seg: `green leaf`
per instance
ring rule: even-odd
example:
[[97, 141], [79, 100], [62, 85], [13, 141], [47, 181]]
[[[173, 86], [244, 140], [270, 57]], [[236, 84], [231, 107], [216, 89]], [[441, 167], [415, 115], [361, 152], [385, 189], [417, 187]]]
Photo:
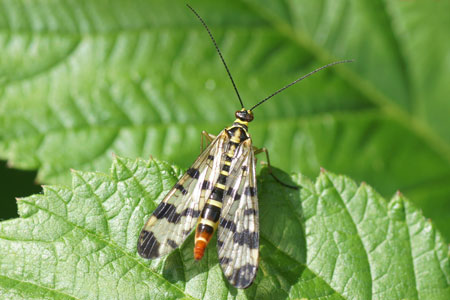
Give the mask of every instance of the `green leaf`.
[[[246, 105], [250, 106], [279, 88], [317, 67], [333, 60], [353, 58], [356, 62], [324, 71], [279, 95], [255, 110], [255, 120], [250, 128], [255, 145], [269, 148], [274, 166], [315, 177], [320, 166], [371, 184], [386, 197], [399, 189], [422, 208], [450, 239], [450, 130], [450, 101], [450, 61], [447, 56], [450, 45], [450, 1], [334, 1], [274, 1], [234, 0], [221, 3], [190, 1], [210, 26], [226, 58]], [[1, 0], [0, 35], [0, 157], [16, 168], [38, 169], [38, 181], [46, 183], [69, 183], [69, 168], [106, 171], [112, 153], [129, 157], [160, 157], [184, 167], [188, 166], [198, 154], [201, 129], [214, 133], [233, 122], [233, 113], [239, 106], [227, 76], [206, 33], [192, 13], [180, 1], [95, 1], [89, 0], [33, 1]]]
[[227, 298], [248, 299], [448, 299], [450, 295], [450, 269], [448, 248], [439, 232], [401, 194], [397, 194], [389, 203], [366, 184], [357, 185], [349, 178], [322, 171], [315, 183], [300, 174], [290, 178], [283, 173], [283, 180], [296, 182], [302, 188], [297, 191], [278, 185], [265, 171], [259, 180], [261, 239], [261, 254], [260, 267], [254, 284], [247, 290], [237, 290], [229, 286], [221, 273], [214, 242], [208, 247], [203, 261], [195, 262], [193, 258], [193, 240], [191, 235], [180, 249], [160, 260], [148, 261], [137, 256], [136, 247], [138, 234], [145, 220], [181, 174], [180, 170], [158, 160], [131, 160], [116, 157], [110, 175], [72, 171], [72, 188], [60, 186], [44, 186], [44, 194], [18, 199], [20, 218], [0, 222], [0, 295], [6, 299], [223, 299]]

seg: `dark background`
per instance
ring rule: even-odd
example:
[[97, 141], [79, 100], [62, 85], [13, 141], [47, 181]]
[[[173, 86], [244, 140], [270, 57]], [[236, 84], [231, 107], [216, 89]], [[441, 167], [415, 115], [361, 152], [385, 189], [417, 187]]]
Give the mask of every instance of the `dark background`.
[[10, 219], [18, 216], [17, 211], [17, 205], [15, 199], [17, 197], [23, 197], [38, 193], [42, 190], [40, 185], [35, 184], [36, 171], [26, 171], [9, 168], [8, 169], [6, 161], [0, 161], [0, 189], [2, 192], [2, 203], [0, 211], [0, 220]]

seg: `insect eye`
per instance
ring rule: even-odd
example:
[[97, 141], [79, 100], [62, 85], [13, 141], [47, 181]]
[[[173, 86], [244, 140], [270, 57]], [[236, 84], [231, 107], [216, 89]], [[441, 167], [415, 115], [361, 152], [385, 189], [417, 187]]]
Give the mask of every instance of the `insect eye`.
[[251, 111], [247, 111], [246, 114], [246, 121], [250, 122], [254, 119], [253, 114]]
[[253, 115], [251, 111], [247, 110], [238, 110], [240, 111], [236, 111], [235, 114], [236, 118], [237, 118], [243, 121], [249, 122], [253, 120]]

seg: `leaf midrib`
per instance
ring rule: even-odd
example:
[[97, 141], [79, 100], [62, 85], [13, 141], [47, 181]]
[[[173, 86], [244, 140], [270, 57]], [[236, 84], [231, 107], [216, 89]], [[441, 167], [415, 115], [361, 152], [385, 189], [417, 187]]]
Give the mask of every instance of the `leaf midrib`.
[[407, 219], [407, 214], [405, 217], [405, 222], [406, 226], [405, 227], [408, 233], [408, 242], [409, 246], [408, 249], [409, 255], [411, 259], [411, 265], [413, 272], [413, 276], [414, 281], [415, 293], [418, 300], [419, 298], [419, 293], [417, 285], [417, 276], [415, 263], [415, 259], [413, 255], [412, 238], [413, 238], [410, 231], [410, 225]]
[[[434, 132], [429, 125], [407, 112], [393, 100], [385, 95], [368, 81], [364, 79], [345, 65], [341, 65], [340, 67], [335, 69], [336, 73], [350, 86], [361, 93], [370, 101], [379, 107], [386, 115], [390, 116], [400, 124], [411, 131], [417, 136], [421, 138], [444, 159], [450, 164], [450, 143]], [[330, 52], [316, 44], [306, 33], [298, 29], [294, 30], [290, 24], [283, 19], [265, 12], [260, 8], [245, 1], [245, 0], [240, 0], [262, 18], [268, 21], [280, 34], [306, 50], [319, 61], [326, 63], [330, 61], [335, 61], [336, 59]]]
[[36, 208], [45, 212], [64, 222], [70, 226], [79, 230], [83, 232], [87, 235], [92, 236], [93, 239], [105, 244], [119, 252], [120, 252], [126, 257], [132, 261], [137, 265], [140, 265], [143, 269], [147, 270], [151, 273], [156, 277], [170, 285], [173, 288], [191, 299], [195, 299], [177, 286], [171, 283], [159, 274], [153, 271], [149, 266], [144, 264], [121, 248], [121, 247], [117, 245], [113, 242], [102, 238], [93, 232], [73, 223], [61, 216], [51, 211], [46, 208], [21, 198], [21, 202]]
[[44, 285], [36, 284], [38, 283], [28, 281], [20, 280], [19, 279], [6, 276], [0, 274], [0, 278], [3, 278], [4, 280], [8, 280], [16, 282], [19, 284], [25, 284], [28, 286], [35, 286], [36, 288], [43, 289], [52, 293], [64, 296], [64, 297], [71, 298], [75, 300], [83, 300], [81, 299], [76, 297], [62, 292], [62, 291], [50, 288]]

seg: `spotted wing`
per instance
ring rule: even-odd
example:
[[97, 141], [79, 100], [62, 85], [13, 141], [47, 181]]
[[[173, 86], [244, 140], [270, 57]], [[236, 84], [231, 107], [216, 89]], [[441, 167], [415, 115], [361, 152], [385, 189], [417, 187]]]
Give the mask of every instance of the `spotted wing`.
[[145, 258], [151, 259], [166, 255], [179, 246], [187, 237], [195, 225], [203, 207], [212, 190], [212, 185], [207, 182], [216, 182], [220, 168], [220, 164], [225, 142], [229, 138], [223, 130], [200, 155], [194, 163], [169, 192], [153, 213], [144, 226], [139, 236], [137, 248], [140, 255]]
[[258, 268], [259, 248], [259, 237], [258, 206], [256, 185], [255, 164], [254, 152], [251, 143], [250, 139], [241, 144], [240, 154], [236, 156], [236, 160], [231, 170], [227, 183], [227, 192], [223, 201], [223, 208], [218, 229], [218, 254], [222, 270], [230, 283], [237, 288], [246, 288], [253, 282]]

